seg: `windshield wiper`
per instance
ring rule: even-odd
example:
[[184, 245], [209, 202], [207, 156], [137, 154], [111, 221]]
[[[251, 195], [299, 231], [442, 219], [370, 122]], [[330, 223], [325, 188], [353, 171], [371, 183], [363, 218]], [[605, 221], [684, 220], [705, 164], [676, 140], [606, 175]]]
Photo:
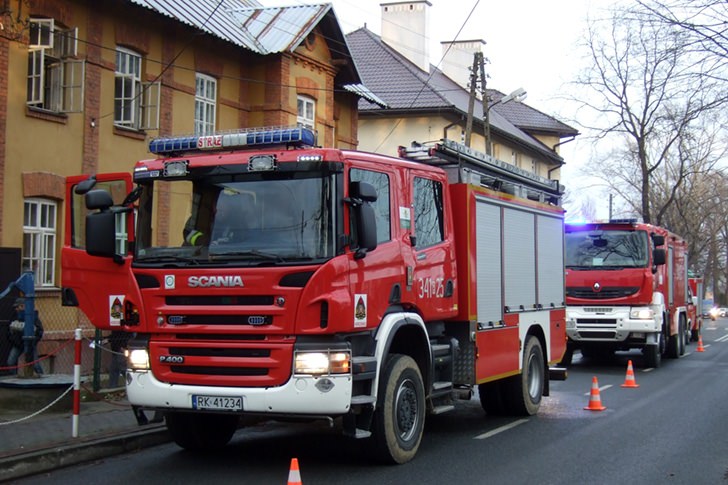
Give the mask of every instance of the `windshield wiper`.
[[235, 259], [241, 256], [253, 256], [260, 259], [275, 261], [279, 263], [284, 263], [287, 261], [278, 254], [270, 253], [258, 250], [246, 250], [242, 251], [234, 251], [219, 253], [214, 253], [210, 254], [210, 259], [212, 260]]
[[160, 255], [156, 256], [145, 257], [137, 260], [137, 262], [142, 263], [148, 263], [171, 262], [183, 262], [197, 265], [201, 264], [197, 258], [180, 256], [176, 255]]

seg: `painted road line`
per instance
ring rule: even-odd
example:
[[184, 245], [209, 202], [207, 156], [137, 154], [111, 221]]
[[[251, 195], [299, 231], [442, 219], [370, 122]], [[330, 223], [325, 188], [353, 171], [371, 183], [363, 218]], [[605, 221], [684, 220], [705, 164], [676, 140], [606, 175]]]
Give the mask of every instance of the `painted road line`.
[[[598, 388], [600, 392], [607, 389], [613, 387], [613, 385], [609, 384], [610, 385], [605, 385]], [[591, 393], [591, 389], [590, 392], [585, 393], [584, 395], [589, 396]]]
[[474, 437], [474, 439], [486, 439], [520, 425], [529, 421], [528, 419], [521, 419], [511, 423]]

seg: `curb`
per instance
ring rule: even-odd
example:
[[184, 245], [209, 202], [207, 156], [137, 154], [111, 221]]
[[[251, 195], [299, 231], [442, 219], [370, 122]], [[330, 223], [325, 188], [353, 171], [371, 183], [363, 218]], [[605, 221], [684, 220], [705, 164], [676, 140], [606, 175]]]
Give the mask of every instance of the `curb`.
[[0, 459], [0, 482], [20, 478], [119, 454], [136, 451], [172, 441], [164, 424], [150, 429], [138, 430], [69, 444], [64, 443], [45, 449], [26, 452], [17, 454]]

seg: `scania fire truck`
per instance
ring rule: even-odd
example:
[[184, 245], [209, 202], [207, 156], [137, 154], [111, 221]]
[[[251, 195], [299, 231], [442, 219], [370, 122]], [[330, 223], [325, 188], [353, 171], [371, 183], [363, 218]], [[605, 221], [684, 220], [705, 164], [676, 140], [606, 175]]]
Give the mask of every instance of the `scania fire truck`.
[[370, 440], [371, 449], [385, 461], [403, 463], [413, 458], [420, 444], [426, 414], [448, 412], [459, 399], [471, 399], [477, 390], [485, 412], [533, 415], [549, 390], [549, 379], [565, 379], [564, 368], [549, 367], [559, 362], [566, 348], [563, 258], [563, 213], [559, 183], [510, 166], [449, 140], [401, 149], [400, 157], [316, 147], [314, 132], [303, 128], [263, 128], [197, 137], [167, 137], [151, 140], [150, 151], [158, 158], [137, 162], [132, 175], [122, 173], [69, 177], [67, 185], [69, 208], [62, 260], [64, 304], [79, 306], [97, 328], [134, 332], [128, 348], [127, 395], [135, 409], [162, 412], [174, 441], [188, 450], [223, 447], [247, 418], [339, 421], [345, 434]]
[[675, 359], [684, 354], [686, 345], [692, 338], [695, 311], [688, 286], [688, 263], [687, 244], [683, 239], [663, 228], [629, 219], [600, 222], [566, 224], [566, 290], [568, 346], [562, 364], [570, 365], [574, 349], [580, 349], [582, 356], [589, 357], [610, 354], [618, 350], [642, 349], [647, 367], [659, 367], [663, 353]]

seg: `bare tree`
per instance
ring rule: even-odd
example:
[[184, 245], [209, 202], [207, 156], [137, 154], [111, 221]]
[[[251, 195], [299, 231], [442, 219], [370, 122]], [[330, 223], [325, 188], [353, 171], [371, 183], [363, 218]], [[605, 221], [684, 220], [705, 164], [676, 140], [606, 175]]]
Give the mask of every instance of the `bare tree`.
[[710, 72], [705, 74], [727, 80], [726, 71], [728, 64], [728, 3], [724, 0], [638, 0], [639, 8], [635, 11], [644, 19], [660, 22], [680, 30], [686, 36], [686, 45], [691, 51], [702, 57], [712, 58], [716, 68]]
[[[589, 93], [582, 103], [596, 121], [586, 128], [595, 131], [600, 139], [610, 139], [616, 146], [611, 153], [620, 157], [597, 161], [613, 189], [631, 203], [646, 223], [658, 223], [673, 202], [683, 181], [693, 171], [690, 158], [679, 155], [684, 138], [700, 118], [726, 102], [728, 93], [720, 89], [719, 81], [704, 75], [711, 65], [704, 59], [690, 55], [691, 38], [663, 22], [651, 22], [631, 11], [614, 10], [606, 21], [589, 21], [586, 39], [589, 66], [575, 82]], [[672, 187], [661, 197], [650, 197], [657, 179], [663, 177], [666, 171], [674, 175]]]

